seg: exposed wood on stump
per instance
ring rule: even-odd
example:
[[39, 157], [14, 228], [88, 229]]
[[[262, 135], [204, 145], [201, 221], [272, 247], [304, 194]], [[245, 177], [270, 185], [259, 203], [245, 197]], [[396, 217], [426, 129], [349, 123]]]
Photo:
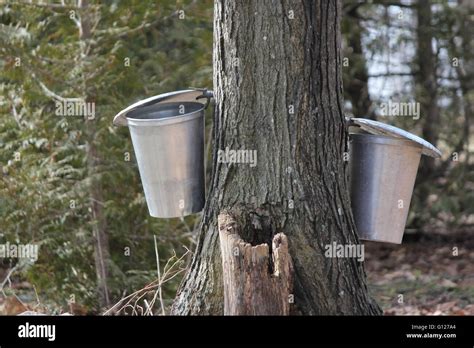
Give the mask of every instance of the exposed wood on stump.
[[253, 246], [241, 238], [239, 231], [239, 226], [232, 215], [226, 212], [219, 215], [218, 222], [223, 271], [224, 293], [224, 315], [288, 315], [290, 311], [290, 296], [292, 291], [293, 273], [292, 263], [288, 248], [288, 240], [285, 234], [279, 233], [273, 237], [271, 252], [268, 244], [264, 243]]

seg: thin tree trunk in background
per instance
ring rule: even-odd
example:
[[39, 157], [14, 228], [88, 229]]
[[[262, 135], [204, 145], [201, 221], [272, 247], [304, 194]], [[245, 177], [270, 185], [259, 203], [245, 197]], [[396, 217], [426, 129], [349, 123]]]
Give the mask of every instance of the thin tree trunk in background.
[[355, 117], [374, 119], [376, 118], [375, 111], [373, 107], [368, 88], [368, 76], [367, 67], [362, 45], [362, 28], [359, 17], [357, 13], [358, 6], [356, 6], [346, 14], [352, 17], [351, 23], [354, 24], [347, 35], [349, 39], [348, 42], [349, 47], [352, 51], [350, 64], [354, 70], [354, 74], [345, 89], [349, 96], [352, 106], [352, 112]]
[[107, 308], [111, 305], [108, 286], [110, 254], [109, 243], [107, 229], [107, 223], [103, 207], [102, 188], [100, 183], [100, 179], [96, 177], [96, 170], [98, 163], [97, 151], [92, 141], [87, 144], [88, 172], [91, 180], [90, 189], [90, 193], [94, 250], [95, 267], [97, 276], [97, 284], [101, 306]]
[[[431, 4], [431, 0], [419, 0], [416, 8], [418, 21], [417, 28], [417, 56], [419, 72], [416, 81], [417, 82], [416, 95], [417, 100], [420, 104], [420, 114], [423, 124], [422, 135], [424, 139], [436, 146], [438, 141], [439, 131], [439, 114], [436, 73], [436, 58], [432, 47], [433, 35], [433, 30], [431, 22], [432, 17]], [[434, 158], [428, 157], [422, 161], [420, 170], [421, 172], [419, 177], [423, 178], [433, 171], [435, 167]]]
[[[241, 227], [243, 231], [253, 231], [246, 239], [254, 240], [251, 244], [270, 243], [277, 233], [284, 233], [288, 239], [290, 255], [294, 266], [294, 303], [291, 307], [292, 313], [313, 314], [380, 314], [381, 310], [368, 294], [363, 264], [354, 258], [330, 258], [325, 256], [325, 246], [334, 242], [340, 244], [358, 243], [351, 211], [343, 155], [346, 150], [347, 131], [344, 124], [340, 44], [340, 25], [341, 5], [339, 1], [230, 1], [216, 0], [214, 16], [214, 86], [216, 106], [214, 121], [213, 175], [200, 229], [199, 241], [192, 262], [179, 290], [172, 309], [172, 314], [224, 314], [224, 287], [217, 218], [222, 211], [239, 209], [249, 219]], [[258, 162], [254, 168], [249, 165], [217, 163], [217, 150], [234, 149], [257, 150]]]
[[[94, 245], [94, 258], [97, 277], [97, 287], [99, 295], [99, 302], [102, 307], [110, 307], [111, 303], [108, 285], [110, 256], [109, 241], [107, 230], [107, 223], [105, 213], [103, 207], [103, 195], [99, 175], [98, 177], [97, 169], [100, 163], [99, 153], [96, 147], [94, 119], [87, 121], [85, 117], [85, 134], [87, 138], [86, 147], [87, 166], [90, 183], [89, 188], [90, 206], [92, 221], [92, 228]], [[81, 9], [79, 15], [79, 38], [83, 41], [81, 59], [83, 59], [90, 53], [84, 49], [88, 46], [91, 36], [91, 31], [92, 25], [87, 0], [80, 0], [77, 6]], [[87, 102], [91, 101], [87, 93], [87, 80], [84, 76], [83, 87], [84, 100]]]
[[[461, 22], [462, 53], [459, 55], [463, 57], [462, 64], [458, 65], [456, 69], [460, 83], [464, 107], [464, 125], [463, 134], [458, 147], [453, 150], [456, 151], [462, 151], [464, 147], [468, 148], [469, 144], [469, 137], [471, 124], [470, 119], [474, 113], [473, 101], [474, 81], [474, 44], [472, 38], [472, 29], [474, 25], [473, 16], [471, 14], [474, 9], [474, 4], [465, 0], [461, 0], [459, 4], [466, 14], [463, 18]], [[466, 152], [466, 163], [469, 163], [469, 151]]]
[[[469, 137], [471, 125], [470, 119], [472, 114], [474, 113], [474, 109], [471, 94], [474, 89], [474, 65], [473, 61], [474, 55], [474, 45], [471, 36], [471, 29], [474, 23], [470, 15], [474, 9], [474, 4], [467, 1], [460, 0], [458, 3], [459, 12], [461, 13], [459, 32], [453, 33], [453, 36], [449, 39], [450, 57], [450, 62], [453, 66], [457, 75], [462, 96], [463, 115], [464, 119], [459, 140], [452, 149], [452, 154], [456, 153], [459, 157], [460, 152], [465, 152], [466, 156], [465, 163], [469, 163], [470, 152], [468, 151], [469, 145]], [[436, 178], [441, 176], [445, 176], [453, 163], [452, 155], [451, 155], [441, 163], [429, 176], [431, 178]], [[455, 41], [460, 38], [460, 44]]]

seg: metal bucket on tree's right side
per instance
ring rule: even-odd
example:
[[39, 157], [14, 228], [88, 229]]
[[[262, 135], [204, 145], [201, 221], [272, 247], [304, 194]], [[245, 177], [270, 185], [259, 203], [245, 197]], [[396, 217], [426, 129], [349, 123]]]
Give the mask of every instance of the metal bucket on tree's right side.
[[350, 148], [351, 158], [350, 162], [352, 211], [354, 216], [359, 237], [360, 239], [401, 244], [406, 223], [417, 172], [422, 152], [422, 146], [410, 140], [377, 135], [363, 134], [350, 134]]
[[376, 121], [362, 118], [351, 118], [347, 120], [349, 126], [358, 127], [365, 133], [350, 133], [350, 167], [351, 201], [352, 209], [357, 230], [360, 239], [367, 240], [400, 244], [402, 240], [406, 223], [418, 168], [422, 154], [436, 158], [441, 157], [441, 151], [425, 140], [402, 129]]

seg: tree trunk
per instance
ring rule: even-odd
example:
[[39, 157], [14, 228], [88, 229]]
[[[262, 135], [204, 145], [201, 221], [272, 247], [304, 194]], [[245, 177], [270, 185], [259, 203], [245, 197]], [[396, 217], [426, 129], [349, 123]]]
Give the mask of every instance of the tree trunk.
[[[86, 124], [85, 133], [87, 138], [86, 147], [87, 168], [90, 181], [89, 189], [92, 224], [94, 255], [95, 266], [97, 278], [97, 290], [99, 294], [99, 303], [101, 307], [106, 308], [111, 306], [108, 284], [110, 261], [110, 251], [106, 217], [103, 206], [103, 196], [101, 180], [97, 172], [100, 162], [99, 154], [96, 145], [96, 127], [93, 120], [85, 120]], [[81, 0], [77, 3], [80, 10], [80, 17], [78, 22], [79, 38], [82, 42], [81, 49], [81, 57], [85, 57], [91, 54], [90, 49], [87, 49], [92, 33], [92, 22], [91, 22], [89, 5], [87, 0]], [[87, 94], [87, 83], [86, 72], [83, 70], [83, 76], [82, 87], [83, 97], [86, 102], [90, 102], [93, 100]], [[81, 59], [81, 68], [85, 71], [84, 61]]]
[[[247, 240], [253, 240], [253, 244], [269, 243], [276, 234], [282, 232], [287, 236], [294, 269], [294, 304], [291, 312], [306, 314], [380, 314], [380, 309], [371, 299], [368, 293], [363, 265], [354, 258], [325, 258], [325, 246], [335, 242], [341, 244], [357, 243], [345, 174], [346, 164], [343, 160], [347, 137], [343, 112], [340, 45], [340, 21], [341, 7], [339, 1], [230, 1], [216, 0], [214, 16], [214, 86], [216, 109], [214, 117], [213, 172], [197, 245], [190, 268], [183, 281], [172, 309], [173, 314], [224, 314], [223, 275], [217, 221], [218, 215], [226, 210], [240, 210], [244, 216], [257, 216], [259, 223], [253, 224], [250, 218], [240, 227], [249, 233]], [[218, 163], [218, 150], [257, 150], [258, 165]]]
[[[439, 112], [437, 91], [436, 66], [436, 58], [432, 48], [433, 30], [431, 22], [432, 14], [430, 0], [419, 0], [417, 8], [417, 17], [418, 21], [417, 28], [417, 56], [419, 71], [417, 78], [417, 98], [420, 103], [420, 115], [423, 121], [422, 135], [424, 139], [436, 146], [438, 140], [439, 130]], [[435, 170], [435, 163], [434, 158], [427, 157], [422, 162], [420, 170], [421, 173], [420, 178], [426, 177]]]
[[91, 178], [90, 191], [92, 222], [92, 227], [94, 247], [94, 257], [97, 280], [97, 290], [99, 294], [99, 302], [101, 307], [106, 308], [111, 306], [108, 284], [110, 261], [110, 255], [109, 240], [107, 230], [107, 222], [103, 207], [102, 189], [99, 178], [97, 178], [98, 156], [94, 143], [91, 140], [87, 145], [88, 173]]
[[[471, 31], [474, 24], [473, 16], [469, 14], [474, 11], [474, 4], [468, 2], [468, 1], [463, 0], [458, 3], [460, 7], [464, 12], [465, 14], [462, 19], [460, 28], [461, 34], [461, 54], [457, 55], [458, 59], [462, 55], [462, 65], [457, 65], [456, 69], [458, 76], [463, 99], [464, 111], [464, 125], [462, 135], [459, 144], [455, 147], [454, 151], [459, 152], [463, 151], [464, 147], [468, 147], [471, 124], [470, 118], [474, 113], [473, 99], [474, 83], [474, 44]], [[466, 159], [465, 163], [469, 163], [469, 151], [466, 151]]]
[[357, 10], [359, 6], [353, 5], [353, 8], [346, 14], [351, 17], [349, 24], [350, 26], [348, 30], [348, 44], [351, 51], [350, 65], [353, 73], [345, 89], [350, 99], [352, 106], [352, 112], [355, 117], [372, 119], [376, 120], [375, 108], [373, 107], [371, 98], [369, 93], [368, 84], [369, 77], [368, 76], [366, 60], [363, 50], [362, 41], [362, 28]]

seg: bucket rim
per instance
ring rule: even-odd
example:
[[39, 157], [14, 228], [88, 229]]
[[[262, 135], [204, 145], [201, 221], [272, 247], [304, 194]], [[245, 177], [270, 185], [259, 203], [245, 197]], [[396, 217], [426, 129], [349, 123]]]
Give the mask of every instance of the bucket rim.
[[141, 100], [130, 105], [116, 114], [113, 120], [113, 124], [116, 126], [128, 126], [128, 119], [127, 117], [128, 113], [132, 112], [138, 108], [169, 102], [196, 102], [204, 104], [204, 110], [209, 104], [210, 98], [213, 98], [213, 91], [201, 88], [190, 88], [192, 89], [174, 91], [157, 95]]
[[422, 146], [422, 154], [435, 158], [440, 158], [442, 155], [441, 151], [432, 144], [416, 135], [394, 126], [377, 121], [363, 118], [347, 118], [349, 126], [355, 126], [359, 127], [363, 130], [371, 134], [378, 135], [384, 135], [399, 138], [407, 139], [419, 144]]
[[402, 244], [404, 233], [404, 231], [401, 236], [402, 237], [400, 241], [399, 242], [397, 238], [397, 241], [386, 239], [388, 238], [377, 238], [366, 236], [358, 236], [359, 240], [373, 242], [377, 242], [393, 244], [398, 244], [396, 245]]
[[420, 156], [422, 151], [423, 147], [422, 145], [418, 143], [408, 139], [392, 137], [384, 135], [379, 135], [363, 133], [350, 133], [349, 135], [352, 140], [359, 142], [364, 142], [375, 143], [383, 145], [391, 145], [403, 147], [412, 147], [420, 150]]
[[[126, 117], [128, 125], [139, 126], [150, 126], [154, 125], [157, 126], [173, 124], [177, 124], [183, 122], [189, 121], [200, 117], [204, 117], [204, 113], [205, 105], [201, 103], [197, 102], [171, 102], [167, 103], [160, 103], [160, 106], [171, 104], [192, 104], [200, 107], [199, 108], [190, 112], [183, 114], [168, 117], [160, 118], [144, 118]], [[138, 108], [132, 111], [140, 110]]]

